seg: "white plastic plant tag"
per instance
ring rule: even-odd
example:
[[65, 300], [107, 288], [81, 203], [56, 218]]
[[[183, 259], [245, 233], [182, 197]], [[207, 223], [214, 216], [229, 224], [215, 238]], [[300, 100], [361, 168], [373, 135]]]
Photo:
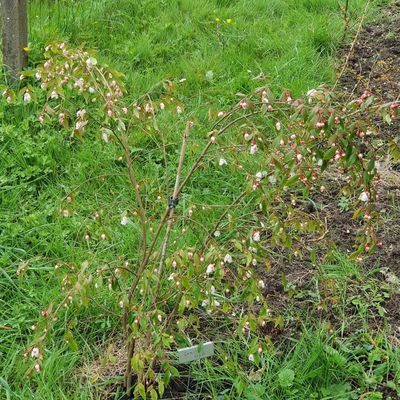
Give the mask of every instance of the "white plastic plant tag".
[[197, 360], [208, 357], [214, 355], [214, 342], [206, 342], [206, 343], [185, 348], [179, 349], [178, 351], [179, 363], [185, 363]]

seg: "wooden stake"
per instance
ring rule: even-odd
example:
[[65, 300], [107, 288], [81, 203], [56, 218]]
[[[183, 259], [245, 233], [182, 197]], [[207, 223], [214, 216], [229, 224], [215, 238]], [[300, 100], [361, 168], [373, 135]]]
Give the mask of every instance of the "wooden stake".
[[24, 50], [27, 46], [27, 7], [26, 0], [1, 0], [3, 20], [3, 64], [9, 72], [10, 74], [11, 81], [16, 80], [21, 70], [27, 66], [28, 60], [27, 52]]

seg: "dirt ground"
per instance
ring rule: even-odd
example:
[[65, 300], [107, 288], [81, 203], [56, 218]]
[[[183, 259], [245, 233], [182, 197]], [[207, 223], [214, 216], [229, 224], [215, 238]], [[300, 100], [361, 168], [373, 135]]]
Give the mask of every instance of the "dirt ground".
[[[348, 66], [340, 82], [343, 89], [350, 95], [360, 95], [366, 88], [384, 102], [399, 100], [400, 96], [400, 1], [382, 8], [382, 14], [377, 21], [366, 26], [362, 29], [348, 60]], [[384, 216], [385, 222], [381, 230], [381, 234], [384, 245], [369, 263], [379, 261], [400, 277], [400, 217], [394, 208], [400, 207], [400, 162], [382, 160], [380, 173], [382, 178], [382, 184], [379, 191], [380, 197], [380, 203], [378, 207]], [[388, 142], [395, 141], [400, 148], [400, 121], [395, 121], [390, 127], [378, 117], [376, 121], [379, 139]], [[344, 54], [348, 52], [349, 48], [344, 48]]]
[[[391, 102], [400, 98], [400, 1], [382, 8], [381, 13], [376, 22], [363, 26], [353, 46], [347, 46], [342, 49], [342, 65], [347, 58], [346, 67], [337, 87], [343, 92], [343, 98], [355, 98], [360, 95], [367, 89], [383, 102]], [[390, 323], [394, 341], [400, 345], [400, 295], [399, 291], [400, 273], [400, 162], [389, 159], [383, 155], [379, 163], [379, 173], [382, 181], [378, 189], [379, 197], [378, 209], [381, 213], [383, 222], [379, 230], [379, 235], [383, 243], [376, 253], [363, 263], [363, 267], [371, 269], [381, 266], [384, 272], [378, 275], [382, 281], [391, 284], [395, 281], [398, 289], [384, 305]], [[308, 260], [294, 261], [285, 260], [272, 265], [271, 271], [263, 274], [268, 284], [265, 294], [272, 308], [277, 310], [287, 308], [289, 304], [295, 307], [306, 308], [307, 304], [293, 303], [285, 295], [281, 279], [281, 273], [285, 274], [287, 280], [300, 290], [307, 289], [311, 283], [311, 279], [316, 273], [315, 269]], [[316, 200], [322, 207], [322, 213], [327, 222], [329, 233], [326, 238], [336, 243], [337, 247], [343, 252], [351, 251], [358, 223], [352, 219], [352, 211], [344, 212], [338, 207], [339, 197], [332, 199], [340, 190], [340, 177], [329, 176], [329, 194], [322, 194]], [[400, 121], [395, 121], [389, 126], [378, 116], [376, 120], [377, 135], [374, 139], [383, 143], [385, 147], [395, 142], [400, 150]], [[267, 333], [274, 334], [273, 330]], [[342, 70], [340, 65], [338, 71]]]
[[[400, 2], [398, 1], [381, 9], [381, 15], [376, 22], [364, 26], [358, 37], [348, 60], [347, 68], [340, 81], [342, 89], [350, 95], [360, 95], [366, 88], [383, 102], [389, 102], [400, 99]], [[368, 260], [367, 266], [371, 267], [378, 264], [383, 267], [385, 272], [382, 277], [385, 281], [398, 280], [400, 276], [400, 162], [382, 159], [380, 171], [382, 182], [378, 191], [380, 200], [378, 207], [383, 219], [383, 224], [379, 232], [384, 245]], [[400, 149], [400, 120], [395, 121], [389, 126], [378, 117], [375, 122], [378, 129], [378, 140], [382, 140], [387, 144], [391, 143]], [[384, 305], [395, 336], [400, 344], [400, 293], [395, 293]], [[344, 49], [344, 54], [348, 53], [349, 47]]]

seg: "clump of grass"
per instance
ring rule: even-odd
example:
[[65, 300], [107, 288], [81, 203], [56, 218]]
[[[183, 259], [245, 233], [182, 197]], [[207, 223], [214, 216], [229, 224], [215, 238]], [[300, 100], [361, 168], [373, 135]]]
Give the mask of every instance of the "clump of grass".
[[[332, 51], [340, 43], [343, 20], [335, 0], [310, 0], [230, 2], [184, 0], [177, 2], [166, 1], [158, 3], [151, 1], [133, 2], [126, 0], [119, 1], [117, 10], [113, 1], [95, 1], [48, 2], [30, 2], [30, 37], [35, 53], [39, 57], [39, 49], [52, 37], [69, 41], [76, 45], [83, 43], [99, 49], [102, 57], [116, 68], [126, 73], [132, 93], [141, 94], [161, 79], [176, 77], [188, 79], [182, 87], [182, 94], [192, 98], [195, 103], [198, 97], [213, 99], [217, 95], [221, 101], [237, 91], [247, 91], [260, 84], [253, 78], [261, 72], [272, 78], [271, 86], [281, 88], [290, 87], [296, 95], [322, 83], [332, 81], [334, 77]], [[360, 12], [364, 2], [360, 0], [353, 0], [350, 9]], [[215, 74], [212, 82], [206, 81], [205, 76], [210, 69]]]

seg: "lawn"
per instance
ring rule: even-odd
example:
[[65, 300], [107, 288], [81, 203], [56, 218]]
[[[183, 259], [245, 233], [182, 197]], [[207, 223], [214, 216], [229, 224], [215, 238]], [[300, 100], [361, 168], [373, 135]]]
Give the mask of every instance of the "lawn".
[[[88, 261], [93, 269], [116, 268], [126, 260], [137, 261], [141, 235], [139, 224], [131, 217], [136, 212], [120, 148], [114, 143], [103, 143], [99, 129], [90, 127], [82, 140], [71, 140], [55, 123], [42, 127], [38, 122], [40, 107], [36, 103], [8, 105], [3, 99], [0, 109], [0, 394], [6, 400], [122, 399], [120, 389], [123, 352], [118, 316], [106, 312], [119, 307], [114, 292], [104, 284], [83, 311], [72, 307], [63, 313], [46, 340], [44, 365], [40, 374], [26, 375], [27, 363], [23, 355], [37, 331], [36, 325], [43, 309], [62, 300], [62, 272]], [[137, 129], [129, 143], [132, 156], [138, 163], [138, 174], [149, 215], [149, 225], [152, 230], [170, 193], [174, 176], [165, 176], [165, 159], [176, 168], [180, 147], [174, 146], [163, 154], [158, 147], [164, 141], [179, 144], [186, 117], [194, 118], [198, 127], [189, 143], [187, 166], [198, 156], [198, 143], [206, 139], [209, 114], [228, 109], [240, 100], [237, 94], [251, 92], [266, 83], [276, 94], [290, 88], [293, 98], [323, 84], [329, 86], [335, 82], [339, 61], [338, 48], [350, 40], [363, 13], [373, 21], [380, 1], [372, 1], [367, 8], [364, 0], [350, 0], [350, 33], [344, 37], [342, 16], [336, 0], [142, 0], [91, 0], [47, 1], [31, 0], [29, 4], [29, 54], [32, 68], [41, 62], [44, 47], [52, 40], [63, 40], [71, 46], [96, 48], [98, 60], [121, 72], [131, 101], [149, 91], [152, 96], [160, 96], [160, 82], [167, 80], [174, 82], [176, 100], [183, 108], [182, 118], [162, 117], [161, 122], [166, 127], [162, 140]], [[384, 304], [393, 294], [393, 286], [381, 279], [381, 266], [377, 264], [364, 269], [337, 250], [329, 262], [305, 268], [298, 262], [289, 264], [280, 278], [282, 301], [270, 301], [275, 325], [258, 337], [268, 349], [268, 355], [256, 369], [247, 355], [252, 344], [227, 335], [229, 322], [221, 320], [208, 326], [208, 331], [193, 330], [195, 341], [215, 340], [216, 356], [182, 368], [180, 379], [164, 398], [211, 399], [389, 399], [385, 393], [400, 393], [400, 355], [386, 321]], [[196, 224], [210, 228], [221, 213], [240, 193], [242, 178], [232, 159], [227, 156], [227, 166], [220, 165], [221, 153], [214, 151], [199, 174], [195, 175], [180, 200], [181, 214], [185, 215], [192, 209], [199, 214]], [[242, 209], [232, 211], [233, 228], [227, 224], [221, 239], [231, 239], [236, 231], [259, 222], [251, 205], [245, 203]], [[183, 218], [170, 237], [175, 247], [198, 245], [198, 232]], [[121, 226], [121, 218], [128, 215], [134, 222]]]

